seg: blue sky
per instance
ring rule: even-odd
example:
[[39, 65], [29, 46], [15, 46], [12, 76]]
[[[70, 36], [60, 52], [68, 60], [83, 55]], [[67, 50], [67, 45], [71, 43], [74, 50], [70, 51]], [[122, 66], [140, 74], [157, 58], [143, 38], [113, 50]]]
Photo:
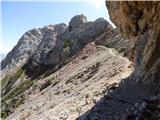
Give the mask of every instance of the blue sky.
[[38, 0], [26, 1], [21, 0], [17, 1], [11, 0], [2, 0], [1, 5], [1, 26], [2, 31], [0, 41], [0, 49], [1, 49], [0, 53], [6, 53], [10, 51], [17, 43], [20, 38], [24, 33], [30, 29], [35, 28], [43, 27], [43, 26], [51, 24], [64, 23], [68, 24], [68, 23], [73, 16], [78, 14], [82, 14], [86, 15], [89, 21], [92, 21], [100, 17], [102, 17], [108, 20], [109, 20], [109, 15], [108, 17], [106, 6], [105, 8], [104, 0], [73, 0], [61, 0], [57, 1], [53, 0], [47, 1]]

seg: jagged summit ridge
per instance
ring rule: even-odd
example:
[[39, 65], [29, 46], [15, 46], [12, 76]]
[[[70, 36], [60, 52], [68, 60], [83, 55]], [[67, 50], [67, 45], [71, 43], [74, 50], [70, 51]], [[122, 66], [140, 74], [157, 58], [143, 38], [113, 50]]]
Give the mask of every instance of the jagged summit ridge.
[[112, 28], [112, 27], [105, 19], [101, 18], [98, 19], [92, 22], [87, 22], [87, 17], [82, 14], [81, 15], [77, 15], [73, 17], [70, 21], [68, 26], [63, 23], [62, 23], [55, 25], [51, 25], [45, 26], [42, 28], [34, 29], [30, 30], [23, 35], [16, 46], [13, 49], [6, 57], [2, 62], [1, 65], [1, 69], [5, 71], [9, 71], [21, 66], [23, 62], [24, 65], [29, 59], [30, 63], [31, 68], [32, 67], [41, 65], [50, 65], [50, 64], [54, 65], [59, 63], [63, 63], [63, 60], [72, 55], [78, 50], [82, 48], [85, 44], [87, 44], [92, 41], [106, 30], [106, 28]]

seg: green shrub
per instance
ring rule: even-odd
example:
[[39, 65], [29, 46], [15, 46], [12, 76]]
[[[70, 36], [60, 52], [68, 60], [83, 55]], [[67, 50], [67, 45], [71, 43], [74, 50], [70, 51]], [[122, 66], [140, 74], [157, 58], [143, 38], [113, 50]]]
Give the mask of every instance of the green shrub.
[[7, 119], [8, 113], [7, 115], [7, 111], [3, 111], [2, 109], [1, 114], [1, 118], [5, 119], [6, 117]]
[[69, 47], [71, 44], [71, 40], [64, 40], [64, 43], [63, 48]]
[[13, 110], [19, 106], [20, 104], [24, 104], [23, 103], [26, 99], [25, 93], [24, 95], [23, 93], [27, 90], [33, 85], [33, 81], [29, 80], [27, 80], [23, 82], [17, 87], [8, 94], [7, 95], [3, 97], [1, 103], [2, 101], [2, 107], [4, 108], [1, 112], [1, 118], [5, 118], [4, 119], [10, 114], [11, 114], [11, 110]]

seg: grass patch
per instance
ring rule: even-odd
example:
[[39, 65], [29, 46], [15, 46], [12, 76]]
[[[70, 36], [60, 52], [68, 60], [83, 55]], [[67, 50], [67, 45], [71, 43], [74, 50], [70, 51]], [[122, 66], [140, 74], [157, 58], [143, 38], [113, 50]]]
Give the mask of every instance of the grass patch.
[[63, 50], [65, 54], [69, 54], [70, 52], [70, 48], [68, 47], [64, 48]]
[[72, 43], [72, 41], [70, 40], [64, 40], [64, 43], [63, 48], [69, 47]]
[[17, 98], [14, 98], [9, 101], [5, 102], [2, 103], [2, 109], [1, 114], [1, 118], [5, 119], [6, 118], [12, 113], [13, 113], [15, 108], [17, 108], [20, 104], [24, 104], [23, 103], [26, 99], [25, 95], [21, 95]]

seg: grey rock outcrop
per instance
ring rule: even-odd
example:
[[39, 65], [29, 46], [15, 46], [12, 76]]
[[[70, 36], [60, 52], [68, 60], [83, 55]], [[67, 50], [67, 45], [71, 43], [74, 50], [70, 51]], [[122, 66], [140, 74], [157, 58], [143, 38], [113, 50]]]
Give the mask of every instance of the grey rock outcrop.
[[71, 44], [70, 47], [71, 52], [74, 52], [81, 47], [85, 46], [84, 45], [94, 41], [96, 37], [97, 38], [100, 35], [105, 32], [106, 29], [113, 29], [111, 25], [104, 19], [102, 18], [100, 18], [98, 19], [93, 22], [84, 22], [78, 26], [77, 25], [73, 26], [72, 23], [72, 19], [69, 25], [70, 26], [71, 26], [75, 29], [71, 30], [73, 29], [70, 30], [69, 28], [66, 32], [63, 33], [65, 34], [62, 34], [62, 38], [63, 40], [67, 40], [70, 41]]
[[42, 40], [38, 47], [36, 51], [32, 56], [32, 59], [39, 63], [45, 63], [47, 53], [51, 50], [56, 46], [61, 47], [62, 45], [58, 42], [60, 42], [59, 37], [59, 35], [65, 31], [67, 27], [67, 25], [63, 24], [56, 24], [58, 25], [53, 25], [45, 26], [45, 27], [41, 29], [42, 35]]
[[70, 32], [71, 31], [77, 28], [81, 25], [87, 22], [87, 17], [82, 14], [81, 15], [77, 15], [73, 17], [69, 23], [69, 24], [68, 28]]
[[20, 39], [16, 46], [13, 48], [11, 52], [9, 52], [4, 60], [2, 60], [1, 67], [2, 71], [4, 68], [9, 69], [13, 69], [18, 66], [19, 66], [29, 58], [35, 51], [40, 43], [42, 39], [42, 35], [40, 30], [38, 29], [34, 29], [30, 30], [23, 35]]
[[43, 56], [50, 50], [54, 47], [56, 43], [57, 37], [60, 33], [64, 32], [67, 27], [66, 25], [62, 23], [62, 24], [53, 25], [49, 25], [42, 28], [29, 30], [29, 31], [24, 34], [19, 41], [15, 47], [14, 47], [12, 51], [8, 53], [8, 54], [4, 60], [2, 60], [1, 67], [2, 71], [5, 68], [9, 70], [14, 69], [20, 66], [24, 63], [25, 64], [27, 60], [31, 58], [32, 57], [39, 62], [38, 60], [42, 59], [44, 58], [40, 58]]
[[131, 44], [127, 38], [123, 37], [117, 29], [108, 29], [108, 30], [98, 37], [96, 38], [95, 43], [95, 44], [100, 45], [101, 45], [105, 46], [109, 48], [113, 48], [123, 55], [125, 56], [129, 56], [130, 48]]

